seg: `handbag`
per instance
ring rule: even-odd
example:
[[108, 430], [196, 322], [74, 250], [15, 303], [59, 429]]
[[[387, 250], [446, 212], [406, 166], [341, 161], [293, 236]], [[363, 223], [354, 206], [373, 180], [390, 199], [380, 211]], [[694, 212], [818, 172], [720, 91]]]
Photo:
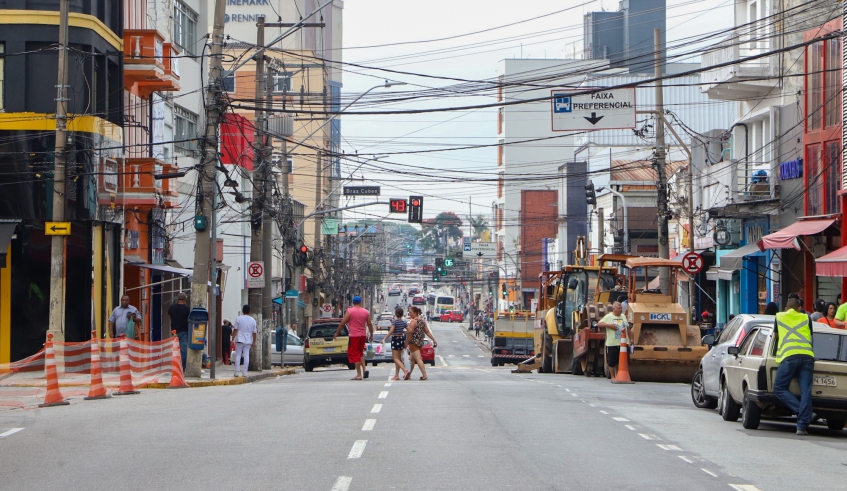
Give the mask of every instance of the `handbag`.
[[424, 346], [424, 340], [425, 334], [424, 325], [420, 324], [424, 322], [420, 320], [420, 319], [416, 319], [415, 327], [410, 342], [420, 347]]
[[126, 335], [128, 339], [135, 339], [135, 324], [133, 319], [131, 318], [130, 317], [127, 321], [126, 326]]
[[375, 348], [373, 343], [368, 343], [367, 345], [366, 358], [374, 358], [375, 354]]

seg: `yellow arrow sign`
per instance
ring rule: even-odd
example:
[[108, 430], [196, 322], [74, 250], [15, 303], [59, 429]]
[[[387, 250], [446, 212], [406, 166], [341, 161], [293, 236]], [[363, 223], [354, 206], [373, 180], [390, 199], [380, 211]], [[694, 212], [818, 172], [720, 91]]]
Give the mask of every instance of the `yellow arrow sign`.
[[71, 222], [45, 222], [45, 235], [71, 235]]

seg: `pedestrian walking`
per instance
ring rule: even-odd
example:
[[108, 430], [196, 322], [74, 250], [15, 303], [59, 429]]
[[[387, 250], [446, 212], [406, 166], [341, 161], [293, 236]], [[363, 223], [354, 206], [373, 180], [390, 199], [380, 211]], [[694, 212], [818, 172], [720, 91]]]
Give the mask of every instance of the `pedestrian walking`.
[[[835, 317], [837, 310], [838, 306], [833, 302], [829, 302], [826, 306], [825, 312], [825, 316], [818, 321], [824, 323], [833, 328], [838, 328], [835, 322]], [[845, 329], [842, 326], [841, 329]]]
[[403, 309], [399, 308], [394, 311], [395, 316], [391, 322], [391, 326], [386, 336], [391, 342], [391, 346], [392, 354], [395, 365], [395, 374], [392, 380], [399, 380], [399, 374], [402, 369], [404, 377], [408, 372], [405, 368], [402, 356], [406, 340], [406, 330], [408, 323], [403, 319], [404, 313]]
[[222, 353], [222, 360], [223, 364], [228, 365], [231, 363], [231, 352], [234, 351], [232, 344], [232, 334], [233, 326], [231, 322], [228, 318], [224, 318], [222, 324], [222, 334], [221, 339], [225, 340], [221, 347]]
[[613, 302], [613, 312], [605, 315], [597, 325], [597, 327], [606, 329], [606, 337], [605, 348], [606, 361], [610, 369], [612, 381], [616, 381], [617, 371], [617, 367], [620, 356], [620, 346], [623, 329], [627, 329], [627, 340], [631, 339], [627, 325], [627, 320], [622, 314], [622, 306], [621, 302]]
[[[807, 428], [812, 418], [812, 406], [811, 395], [814, 367], [814, 355], [812, 335], [812, 322], [810, 316], [800, 312], [800, 305], [798, 299], [792, 298], [787, 301], [785, 312], [777, 313], [774, 326], [774, 334], [777, 344], [776, 361], [779, 365], [774, 384], [774, 395], [797, 416], [796, 435], [808, 435]], [[789, 391], [789, 386], [793, 378], [797, 379], [800, 391], [799, 399]]]
[[173, 304], [169, 307], [167, 312], [170, 319], [171, 330], [176, 331], [176, 335], [178, 339], [183, 370], [185, 370], [186, 366], [188, 342], [188, 319], [190, 312], [190, 308], [187, 304], [187, 296], [184, 292], [180, 292], [177, 297], [177, 303]]
[[437, 347], [437, 342], [431, 332], [425, 321], [421, 317], [421, 310], [414, 306], [409, 309], [412, 321], [407, 328], [407, 333], [406, 348], [408, 348], [410, 353], [410, 369], [404, 377], [404, 380], [409, 380], [416, 364], [419, 367], [422, 373], [420, 380], [427, 380], [428, 378], [420, 350], [424, 345], [425, 337], [429, 337], [433, 343], [433, 347]]
[[480, 321], [476, 321], [475, 324], [475, 334], [477, 339], [479, 337], [479, 333], [481, 329], [481, 323]]
[[242, 306], [242, 314], [236, 318], [232, 335], [236, 343], [235, 358], [235, 377], [245, 376], [249, 365], [250, 347], [255, 343], [257, 334], [257, 323], [250, 315], [250, 309], [249, 305]]
[[[142, 316], [136, 307], [130, 305], [130, 300], [129, 296], [125, 295], [120, 298], [120, 305], [114, 309], [108, 320], [110, 333], [111, 337], [119, 337], [125, 333], [129, 339], [134, 339], [135, 335], [135, 331], [134, 327], [140, 324], [142, 320]], [[131, 324], [131, 332], [127, 332], [128, 324]], [[129, 323], [130, 318], [133, 322]]]
[[[370, 338], [372, 339], [374, 330], [369, 311], [361, 306], [362, 300], [360, 296], [354, 296], [352, 300], [353, 306], [348, 309], [338, 327], [332, 339], [336, 339], [345, 325], [348, 327], [348, 362], [355, 365], [357, 374], [352, 380], [361, 380], [368, 377], [369, 373], [366, 369], [366, 361], [363, 354], [365, 349], [366, 344]], [[367, 325], [367, 331], [364, 329]]]

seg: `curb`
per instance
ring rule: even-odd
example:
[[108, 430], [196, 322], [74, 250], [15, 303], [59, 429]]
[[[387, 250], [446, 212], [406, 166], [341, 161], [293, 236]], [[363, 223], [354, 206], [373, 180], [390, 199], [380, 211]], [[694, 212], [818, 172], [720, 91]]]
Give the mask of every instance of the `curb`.
[[[210, 380], [187, 380], [189, 388], [220, 386], [239, 385], [278, 376], [294, 375], [298, 372], [292, 367], [288, 367], [281, 370], [264, 371], [262, 372], [251, 374], [245, 377]], [[135, 389], [165, 389], [169, 387], [169, 383], [151, 383], [136, 385]], [[46, 388], [45, 384], [29, 384], [22, 383], [5, 385], [2, 387], [29, 388]], [[91, 383], [79, 381], [81, 382], [61, 383], [59, 388], [82, 387], [88, 387]]]

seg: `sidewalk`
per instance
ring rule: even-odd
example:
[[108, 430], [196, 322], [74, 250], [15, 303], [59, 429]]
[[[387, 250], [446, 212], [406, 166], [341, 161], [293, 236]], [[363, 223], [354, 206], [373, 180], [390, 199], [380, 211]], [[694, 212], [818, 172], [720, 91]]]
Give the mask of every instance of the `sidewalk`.
[[[209, 369], [203, 369], [201, 373], [201, 377], [186, 377], [186, 381], [190, 387], [204, 387], [230, 385], [238, 385], [275, 377], [289, 375], [295, 375], [297, 372], [294, 367], [286, 367], [281, 369], [277, 367], [259, 372], [248, 372], [246, 377], [234, 378], [234, 365], [216, 365], [216, 378], [212, 381]], [[139, 386], [139, 388], [148, 388], [155, 389], [168, 387], [169, 383], [156, 383]]]

